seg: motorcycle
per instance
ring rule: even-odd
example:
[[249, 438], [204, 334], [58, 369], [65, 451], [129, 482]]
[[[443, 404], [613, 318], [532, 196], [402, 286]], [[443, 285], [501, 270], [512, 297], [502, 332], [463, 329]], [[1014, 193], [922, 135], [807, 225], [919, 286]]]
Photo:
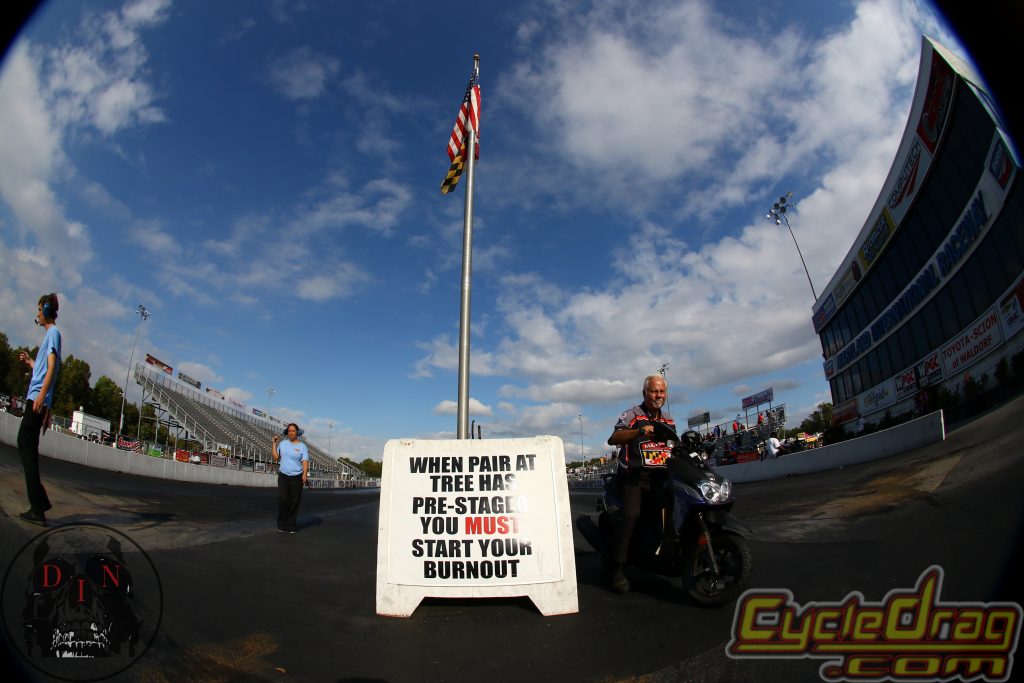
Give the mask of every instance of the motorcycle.
[[[726, 604], [742, 593], [752, 576], [753, 558], [747, 542], [740, 534], [752, 532], [732, 516], [733, 496], [731, 483], [709, 467], [707, 462], [714, 444], [701, 448], [702, 442], [697, 432], [687, 431], [680, 438], [668, 425], [654, 422], [655, 432], [651, 440], [638, 439], [635, 445], [657, 443], [670, 452], [665, 461], [673, 509], [672, 522], [676, 532], [676, 542], [665, 542], [661, 509], [645, 494], [640, 516], [631, 538], [628, 562], [639, 568], [664, 576], [681, 577], [683, 587], [699, 606], [714, 607]], [[604, 476], [603, 494], [597, 501], [598, 522], [596, 526], [589, 514], [577, 519], [577, 527], [590, 544], [602, 555], [606, 568], [611, 566], [611, 553], [616, 525], [624, 516], [620, 482], [613, 473]]]

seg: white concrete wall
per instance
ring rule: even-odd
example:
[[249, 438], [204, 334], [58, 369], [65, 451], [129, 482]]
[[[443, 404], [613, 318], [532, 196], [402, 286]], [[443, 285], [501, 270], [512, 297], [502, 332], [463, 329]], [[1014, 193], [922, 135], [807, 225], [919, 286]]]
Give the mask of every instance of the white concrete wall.
[[942, 410], [891, 428], [831, 445], [795, 453], [778, 458], [716, 467], [716, 471], [735, 483], [759, 481], [823, 471], [870, 461], [902, 453], [944, 440], [945, 432]]
[[[190, 482], [261, 487], [272, 487], [277, 485], [277, 476], [273, 474], [251, 472], [179, 462], [171, 459], [153, 457], [121, 450], [50, 430], [43, 434], [40, 441], [40, 453], [45, 456], [97, 468], [144, 476]], [[16, 447], [21, 419], [5, 412], [0, 412], [0, 441]]]

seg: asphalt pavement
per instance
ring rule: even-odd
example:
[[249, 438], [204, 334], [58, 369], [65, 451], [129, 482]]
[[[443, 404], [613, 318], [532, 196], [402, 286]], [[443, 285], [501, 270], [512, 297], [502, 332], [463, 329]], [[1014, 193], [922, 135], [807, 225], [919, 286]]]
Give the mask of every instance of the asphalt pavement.
[[[48, 515], [50, 526], [96, 524], [115, 530], [143, 550], [159, 578], [163, 610], [149, 648], [112, 680], [439, 681], [558, 679], [565, 681], [819, 681], [820, 658], [732, 660], [725, 653], [736, 605], [704, 610], [691, 603], [677, 581], [633, 571], [631, 593], [617, 596], [604, 587], [600, 559], [578, 533], [575, 540], [580, 613], [543, 618], [527, 599], [425, 600], [409, 619], [377, 617], [375, 591], [378, 491], [305, 491], [299, 518], [299, 534], [280, 534], [275, 527], [276, 491], [156, 480], [43, 459], [42, 474], [54, 507]], [[838, 602], [854, 590], [876, 602], [896, 588], [912, 588], [928, 566], [939, 565], [943, 571], [942, 601], [1023, 601], [1011, 567], [1019, 567], [1024, 498], [1021, 494], [1024, 429], [1022, 396], [949, 433], [944, 442], [880, 461], [835, 471], [736, 486], [736, 513], [753, 531], [749, 539], [754, 556], [753, 588], [790, 590], [796, 602]], [[26, 505], [17, 449], [0, 444], [0, 564], [6, 570], [43, 530], [16, 519]], [[14, 651], [17, 627], [4, 632], [9, 665], [26, 680], [51, 680]], [[594, 511], [595, 490], [571, 493], [573, 516]]]

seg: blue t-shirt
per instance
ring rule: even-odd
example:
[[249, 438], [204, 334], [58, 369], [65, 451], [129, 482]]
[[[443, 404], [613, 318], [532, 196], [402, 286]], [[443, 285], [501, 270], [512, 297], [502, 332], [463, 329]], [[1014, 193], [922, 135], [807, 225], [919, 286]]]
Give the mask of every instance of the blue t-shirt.
[[55, 324], [48, 329], [37, 354], [26, 398], [31, 401], [37, 397], [42, 387], [45, 376], [48, 370], [48, 357], [51, 352], [55, 353], [57, 361], [53, 380], [44, 399], [46, 407], [52, 407], [53, 397], [60, 369], [61, 359], [61, 335]]
[[306, 444], [300, 441], [294, 443], [289, 440], [285, 440], [278, 445], [278, 452], [280, 456], [280, 464], [279, 469], [280, 473], [291, 476], [300, 475], [302, 472], [302, 461], [309, 461], [308, 450]]

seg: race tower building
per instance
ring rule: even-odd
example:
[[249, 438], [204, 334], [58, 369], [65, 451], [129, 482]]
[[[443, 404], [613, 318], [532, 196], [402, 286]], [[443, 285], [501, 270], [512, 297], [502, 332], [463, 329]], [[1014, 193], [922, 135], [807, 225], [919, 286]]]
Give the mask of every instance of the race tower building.
[[958, 388], [966, 377], [992, 376], [996, 363], [1024, 348], [1024, 195], [1019, 182], [1020, 160], [991, 100], [971, 67], [931, 39], [924, 38], [918, 80], [908, 122], [894, 163], [869, 217], [839, 268], [815, 304], [813, 322], [823, 349], [825, 375], [831, 386], [835, 423], [847, 422], [862, 414], [868, 422], [878, 422], [887, 410], [896, 415], [910, 410], [928, 387]]

